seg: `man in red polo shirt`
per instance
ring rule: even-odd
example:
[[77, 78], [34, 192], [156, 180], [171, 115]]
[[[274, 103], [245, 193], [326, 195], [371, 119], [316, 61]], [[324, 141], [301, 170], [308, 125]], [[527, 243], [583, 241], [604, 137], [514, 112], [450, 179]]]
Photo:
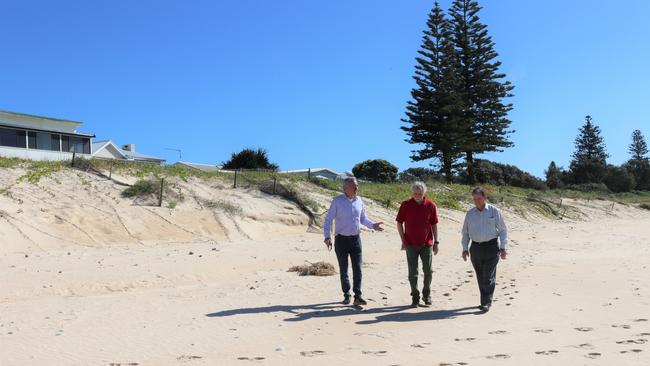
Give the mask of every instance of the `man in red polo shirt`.
[[402, 244], [402, 250], [406, 251], [408, 267], [408, 276], [411, 289], [412, 307], [418, 307], [420, 303], [420, 293], [417, 286], [418, 276], [418, 258], [422, 261], [424, 280], [422, 295], [426, 306], [431, 305], [430, 287], [432, 280], [432, 256], [438, 254], [437, 210], [434, 202], [426, 197], [426, 185], [421, 182], [415, 182], [412, 186], [412, 198], [403, 202], [400, 207], [396, 220], [398, 230]]

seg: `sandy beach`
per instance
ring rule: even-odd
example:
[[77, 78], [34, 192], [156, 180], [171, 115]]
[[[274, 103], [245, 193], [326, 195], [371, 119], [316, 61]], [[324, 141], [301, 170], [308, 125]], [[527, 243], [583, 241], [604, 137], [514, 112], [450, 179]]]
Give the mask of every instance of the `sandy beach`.
[[[336, 263], [334, 252], [326, 251], [320, 230], [308, 227], [308, 218], [290, 202], [247, 189], [234, 190], [192, 181], [181, 187], [195, 197], [174, 209], [140, 206], [118, 196], [122, 187], [92, 175], [86, 175], [87, 184], [66, 173], [57, 173], [58, 185], [15, 183], [9, 195], [2, 195], [0, 274], [0, 358], [2, 365], [350, 365], [646, 365], [650, 363], [650, 287], [649, 264], [650, 212], [605, 201], [566, 201], [584, 215], [579, 220], [559, 220], [520, 214], [504, 209], [511, 235], [511, 256], [499, 264], [496, 301], [490, 313], [478, 314], [478, 292], [471, 265], [460, 258], [460, 228], [464, 212], [440, 209], [441, 252], [434, 259], [433, 307], [411, 309], [404, 251], [400, 251], [393, 212], [368, 201], [369, 216], [387, 222], [385, 233], [364, 231], [364, 293], [370, 303], [362, 310], [342, 305], [338, 276], [309, 277], [286, 271], [290, 266], [319, 261]], [[200, 208], [201, 197], [221, 197], [242, 205], [242, 214], [231, 217]], [[2, 175], [8, 185], [20, 172]], [[326, 204], [328, 197], [315, 193], [315, 198]]]

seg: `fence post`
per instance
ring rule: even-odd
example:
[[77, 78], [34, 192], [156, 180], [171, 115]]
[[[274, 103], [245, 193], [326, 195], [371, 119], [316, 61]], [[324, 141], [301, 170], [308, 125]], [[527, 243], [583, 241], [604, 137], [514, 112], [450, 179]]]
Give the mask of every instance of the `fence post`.
[[73, 152], [72, 160], [71, 165], [71, 167], [74, 167], [75, 160], [76, 154], [76, 149], [74, 149]]
[[238, 170], [235, 170], [234, 173], [234, 183], [233, 188], [237, 188], [237, 174]]
[[311, 181], [311, 168], [308, 168], [308, 181]]
[[164, 184], [164, 178], [161, 178], [160, 189], [158, 204], [158, 207], [161, 207], [162, 205], [163, 196]]
[[275, 175], [273, 178], [273, 195], [276, 195], [276, 188], [277, 182], [277, 178]]
[[111, 159], [111, 162], [109, 172], [109, 179], [113, 178], [112, 177], [112, 172], [114, 161], [114, 159]]

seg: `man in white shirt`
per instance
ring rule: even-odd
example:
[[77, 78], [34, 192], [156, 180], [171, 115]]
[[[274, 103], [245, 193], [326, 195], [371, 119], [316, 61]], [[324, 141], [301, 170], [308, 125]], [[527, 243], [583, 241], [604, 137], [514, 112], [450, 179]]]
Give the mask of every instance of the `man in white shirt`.
[[507, 229], [502, 215], [498, 208], [486, 202], [485, 192], [480, 188], [475, 188], [472, 192], [475, 207], [467, 211], [462, 230], [462, 245], [463, 249], [462, 257], [466, 262], [469, 255], [475, 271], [480, 292], [481, 302], [479, 309], [486, 312], [490, 309], [496, 284], [496, 271], [499, 258], [506, 260], [508, 245]]

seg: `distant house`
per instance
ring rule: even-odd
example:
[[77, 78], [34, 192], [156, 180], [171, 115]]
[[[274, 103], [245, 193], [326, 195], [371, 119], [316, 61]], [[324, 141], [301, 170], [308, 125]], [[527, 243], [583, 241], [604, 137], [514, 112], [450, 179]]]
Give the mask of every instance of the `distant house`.
[[177, 162], [173, 165], [180, 167], [189, 169], [196, 170], [208, 173], [212, 173], [223, 172], [221, 166], [198, 163], [182, 162]]
[[92, 153], [92, 139], [96, 135], [77, 132], [77, 129], [81, 126], [82, 122], [4, 111], [0, 111], [0, 156], [20, 158], [34, 160], [70, 160], [75, 152], [79, 156], [90, 157]]
[[339, 173], [330, 169], [324, 168], [312, 168], [310, 169], [289, 170], [280, 172], [282, 174], [286, 174], [302, 176], [306, 176], [310, 175], [312, 179], [313, 178], [318, 178], [334, 180], [340, 180], [345, 178], [351, 175], [350, 173]]
[[110, 140], [93, 141], [92, 148], [92, 157], [100, 159], [112, 159], [126, 161], [145, 163], [158, 165], [162, 165], [166, 160], [161, 158], [136, 152], [135, 144], [127, 144], [120, 147]]

